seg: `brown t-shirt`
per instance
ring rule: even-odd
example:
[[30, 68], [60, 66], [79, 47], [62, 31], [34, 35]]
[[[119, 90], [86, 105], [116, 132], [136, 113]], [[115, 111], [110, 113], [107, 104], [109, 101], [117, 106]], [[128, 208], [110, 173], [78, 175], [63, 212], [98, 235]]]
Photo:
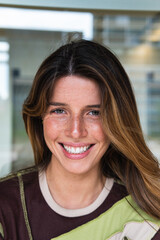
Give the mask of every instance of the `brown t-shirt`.
[[[32, 168], [19, 172], [18, 174], [12, 175], [0, 181], [0, 187], [0, 239], [11, 240], [32, 240], [30, 239], [39, 240], [49, 240], [56, 237], [68, 232], [97, 218], [102, 214], [108, 210], [116, 203], [127, 196], [128, 194], [124, 186], [115, 182], [107, 197], [101, 205], [91, 213], [82, 216], [70, 217], [63, 216], [57, 213], [52, 209], [49, 206], [46, 202], [41, 192], [39, 184], [39, 176], [38, 172], [36, 168]], [[156, 234], [156, 230], [154, 240], [160, 240], [160, 232]]]

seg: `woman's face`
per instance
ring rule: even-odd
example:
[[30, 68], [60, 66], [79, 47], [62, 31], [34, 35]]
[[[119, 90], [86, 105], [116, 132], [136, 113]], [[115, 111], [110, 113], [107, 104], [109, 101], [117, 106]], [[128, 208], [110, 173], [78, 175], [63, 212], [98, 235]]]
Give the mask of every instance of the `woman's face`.
[[110, 142], [109, 141], [102, 127], [101, 116], [100, 117], [101, 93], [98, 84], [94, 81], [86, 78], [72, 75], [60, 78], [55, 84], [49, 106], [43, 120], [44, 137], [47, 145], [52, 153], [51, 165], [53, 164], [63, 171], [66, 171], [75, 174], [81, 174], [88, 173], [92, 171], [99, 171], [100, 160], [108, 148]]

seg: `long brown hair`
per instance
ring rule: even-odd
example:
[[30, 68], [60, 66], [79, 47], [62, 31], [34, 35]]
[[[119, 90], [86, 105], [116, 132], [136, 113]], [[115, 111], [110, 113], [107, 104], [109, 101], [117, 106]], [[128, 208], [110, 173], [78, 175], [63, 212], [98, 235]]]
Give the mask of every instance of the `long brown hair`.
[[102, 118], [104, 129], [111, 142], [110, 147], [104, 155], [101, 161], [101, 165], [102, 173], [106, 176], [113, 177], [122, 181], [125, 185], [128, 191], [142, 209], [152, 216], [160, 218], [160, 171], [158, 162], [154, 157], [146, 145], [144, 139], [141, 128], [137, 109], [135, 99], [129, 79], [124, 69], [119, 61], [109, 49], [97, 43], [80, 39], [79, 41], [66, 44], [53, 53], [42, 63], [36, 75], [30, 92], [23, 106], [23, 117], [25, 124], [26, 130], [28, 134], [33, 148], [36, 164], [46, 167], [50, 161], [51, 157], [51, 153], [44, 140], [43, 134], [42, 115], [46, 111], [52, 92], [55, 80], [68, 75], [77, 75], [96, 80], [101, 90], [102, 102]]

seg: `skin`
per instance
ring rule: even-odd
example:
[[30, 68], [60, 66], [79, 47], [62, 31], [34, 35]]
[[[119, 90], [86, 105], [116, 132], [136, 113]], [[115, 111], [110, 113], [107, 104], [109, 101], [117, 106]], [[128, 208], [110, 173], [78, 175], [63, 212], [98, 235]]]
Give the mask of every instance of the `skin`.
[[[104, 180], [100, 171], [100, 161], [109, 146], [110, 142], [103, 130], [100, 114], [101, 94], [98, 84], [93, 80], [82, 77], [72, 75], [61, 78], [56, 82], [53, 90], [53, 94], [48, 108], [43, 120], [44, 137], [48, 147], [52, 153], [51, 161], [47, 169], [47, 179], [49, 187], [53, 197], [61, 206], [69, 208], [78, 208], [86, 206], [93, 202], [102, 189]], [[76, 153], [68, 152], [64, 149], [64, 146], [80, 150], [82, 146], [83, 150], [85, 146], [89, 148], [88, 150]], [[79, 190], [77, 194], [77, 186]], [[72, 201], [70, 197], [72, 193]]]

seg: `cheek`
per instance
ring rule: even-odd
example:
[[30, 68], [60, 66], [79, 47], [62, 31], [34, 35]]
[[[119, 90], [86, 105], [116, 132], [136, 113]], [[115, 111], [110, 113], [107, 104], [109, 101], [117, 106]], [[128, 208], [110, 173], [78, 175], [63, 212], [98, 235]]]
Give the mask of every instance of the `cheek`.
[[88, 130], [92, 136], [93, 136], [97, 139], [103, 141], [107, 140], [108, 139], [107, 136], [104, 131], [102, 126], [101, 122], [96, 122], [98, 123], [92, 123], [88, 124], [87, 129], [88, 127]]
[[54, 123], [46, 120], [45, 122], [44, 120], [43, 127], [44, 136], [45, 140], [53, 139], [57, 138], [57, 137], [59, 134], [60, 130], [59, 125]]
[[43, 127], [46, 128], [44, 129], [48, 131], [48, 129], [52, 131], [59, 130], [63, 130], [67, 124], [68, 120], [63, 118], [64, 119], [60, 118], [56, 119], [50, 118], [46, 118], [45, 120], [44, 118]]

